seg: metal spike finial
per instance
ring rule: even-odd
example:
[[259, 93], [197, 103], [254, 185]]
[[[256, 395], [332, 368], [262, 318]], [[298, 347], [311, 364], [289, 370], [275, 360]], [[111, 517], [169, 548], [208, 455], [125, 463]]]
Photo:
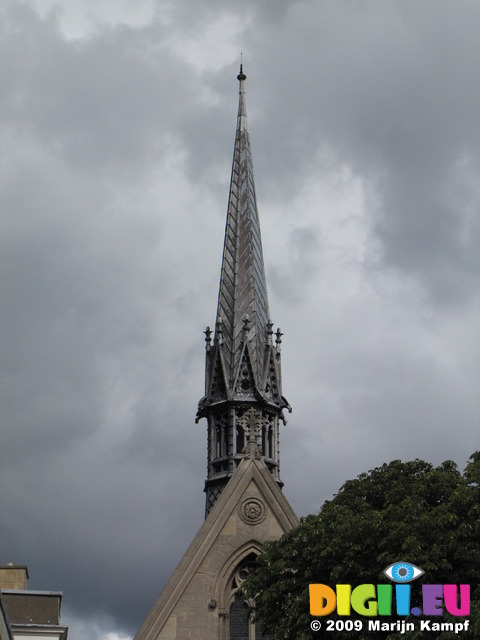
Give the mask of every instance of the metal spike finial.
[[213, 333], [209, 326], [207, 326], [205, 332], [204, 330], [206, 346], [207, 351], [210, 350], [211, 342], [212, 338], [211, 337], [212, 333]]
[[237, 76], [237, 80], [241, 81], [239, 82], [246, 80], [247, 76], [243, 73], [243, 65], [241, 62], [240, 67], [240, 71], [238, 75]]
[[267, 344], [272, 344], [273, 326], [273, 322], [269, 319], [266, 326], [267, 330]]
[[243, 339], [246, 340], [249, 332], [250, 330], [251, 324], [250, 315], [246, 314], [243, 320]]
[[277, 347], [281, 344], [282, 340], [283, 339], [281, 339], [284, 334], [281, 332], [280, 328], [278, 328], [276, 334], [276, 343]]

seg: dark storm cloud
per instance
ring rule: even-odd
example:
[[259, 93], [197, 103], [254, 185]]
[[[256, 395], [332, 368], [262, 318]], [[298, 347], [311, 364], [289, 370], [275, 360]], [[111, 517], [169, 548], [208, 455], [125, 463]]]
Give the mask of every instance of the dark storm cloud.
[[[65, 622], [72, 625], [72, 636], [113, 640], [107, 633], [133, 634], [202, 522], [206, 449], [204, 424], [194, 425], [195, 404], [203, 393], [203, 328], [214, 320], [236, 109], [238, 50], [244, 48], [248, 110], [272, 314], [284, 331], [284, 391], [295, 410], [282, 434], [282, 473], [291, 502], [300, 515], [316, 510], [349, 477], [392, 458], [418, 456], [438, 462], [450, 456], [462, 466], [478, 439], [478, 211], [479, 5], [475, 2], [187, 2], [153, 4], [151, 19], [133, 26], [122, 18], [123, 2], [103, 3], [103, 18], [81, 36], [66, 38], [61, 29], [83, 30], [73, 4], [65, 3], [40, 17], [28, 2], [6, 2], [3, 7], [1, 128], [8, 151], [2, 163], [1, 276], [2, 305], [1, 436], [1, 537], [5, 562], [29, 563], [32, 589], [63, 589]], [[99, 5], [86, 3], [84, 12], [94, 15]]]
[[[163, 520], [162, 512], [173, 513], [176, 492], [183, 497], [181, 506], [201, 518], [201, 482], [196, 495], [188, 490], [203, 473], [204, 463], [195, 446], [203, 451], [203, 437], [190, 438], [181, 455], [171, 457], [178, 448], [178, 434], [191, 424], [195, 405], [170, 389], [169, 372], [157, 367], [173, 360], [153, 335], [162, 324], [165, 305], [174, 311], [177, 288], [158, 249], [166, 239], [161, 204], [141, 192], [158, 163], [175, 148], [182, 107], [191, 108], [187, 99], [188, 71], [184, 64], [150, 48], [148, 28], [140, 35], [125, 27], [84, 42], [65, 42], [53, 21], [42, 22], [24, 6], [11, 4], [5, 45], [10, 49], [9, 66], [2, 66], [6, 86], [12, 87], [4, 104], [3, 122], [10, 140], [10, 160], [3, 165], [2, 284], [3, 331], [2, 350], [2, 485], [9, 486], [9, 498], [2, 498], [2, 536], [8, 556], [2, 559], [29, 563], [33, 588], [54, 588], [59, 583], [78, 614], [87, 618], [103, 610], [115, 617], [121, 607], [127, 625], [137, 624], [159, 585], [189, 541], [194, 529], [179, 525], [182, 518]], [[143, 586], [133, 598], [130, 583], [124, 579], [126, 569]], [[167, 555], [155, 563], [159, 535], [165, 540]], [[164, 395], [186, 408], [183, 413], [161, 403]], [[176, 467], [185, 469], [172, 490], [168, 481]], [[135, 539], [134, 558], [120, 558]], [[152, 564], [154, 572], [147, 580], [140, 575]], [[185, 81], [174, 90], [171, 85], [181, 75]], [[93, 583], [105, 592], [100, 599]], [[144, 101], [145, 91], [156, 98]], [[133, 497], [138, 509], [127, 506]], [[201, 339], [197, 370], [201, 368]], [[152, 130], [157, 138], [150, 144]]]
[[[275, 86], [276, 91], [257, 92], [259, 101], [273, 100], [264, 105], [260, 134], [256, 139], [262, 164], [268, 173], [274, 189], [279, 189], [276, 180], [288, 186], [292, 181], [291, 164], [296, 163], [293, 178], [297, 180], [319, 145], [327, 145], [358, 174], [376, 182], [381, 201], [375, 229], [383, 245], [386, 263], [413, 273], [420, 278], [438, 304], [448, 303], [451, 298], [468, 298], [475, 284], [471, 272], [478, 269], [478, 224], [469, 229], [473, 208], [478, 206], [479, 192], [471, 187], [480, 163], [478, 152], [479, 132], [475, 116], [480, 102], [480, 80], [475, 70], [480, 54], [479, 36], [480, 8], [476, 3], [388, 3], [330, 3], [324, 12], [311, 3], [294, 6], [282, 31], [273, 27], [267, 37], [268, 47], [252, 31], [255, 51], [263, 51], [269, 59], [258, 85]], [[302, 58], [293, 54], [300, 32], [304, 54]], [[278, 152], [263, 159], [263, 155], [275, 146]]]
[[[194, 76], [185, 64], [170, 55], [162, 43], [164, 35], [160, 26], [136, 30], [125, 27], [113, 29], [90, 39], [73, 43], [64, 40], [52, 21], [37, 26], [38, 20], [23, 7], [28, 18], [7, 35], [5, 44], [16, 51], [9, 55], [9, 65], [3, 69], [7, 85], [14, 87], [4, 108], [17, 136], [32, 135], [54, 153], [58, 153], [68, 162], [90, 171], [122, 170], [125, 163], [129, 172], [144, 169], [148, 156], [151, 162], [168, 148], [165, 135], [179, 127], [191, 105]], [[155, 144], [151, 143], [151, 131], [156, 133]], [[14, 12], [19, 8], [14, 6], [12, 20], [18, 19]]]

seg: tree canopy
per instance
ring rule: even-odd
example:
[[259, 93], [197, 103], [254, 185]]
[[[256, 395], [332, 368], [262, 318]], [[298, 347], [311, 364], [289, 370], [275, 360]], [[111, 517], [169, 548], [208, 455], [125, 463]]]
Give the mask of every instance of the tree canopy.
[[[389, 582], [382, 573], [386, 567], [401, 560], [416, 565], [426, 573], [412, 584], [412, 601], [414, 588], [421, 589], [420, 584], [471, 584], [470, 630], [462, 632], [462, 638], [480, 638], [480, 452], [475, 452], [462, 475], [453, 461], [447, 461], [436, 467], [422, 460], [403, 462], [396, 460], [347, 481], [333, 499], [325, 502], [318, 515], [310, 515], [302, 519], [300, 525], [277, 541], [266, 544], [257, 561], [257, 571], [244, 582], [243, 593], [245, 598], [255, 602], [255, 615], [262, 621], [263, 631], [283, 640], [298, 640], [327, 637], [344, 638], [423, 638], [448, 640], [459, 636], [447, 631], [437, 633], [417, 631], [409, 636], [386, 632], [327, 633], [324, 624], [319, 632], [312, 633], [310, 629], [311, 617], [309, 613], [309, 583], [322, 583], [333, 587], [337, 584], [373, 584]], [[446, 615], [441, 620], [459, 620]]]

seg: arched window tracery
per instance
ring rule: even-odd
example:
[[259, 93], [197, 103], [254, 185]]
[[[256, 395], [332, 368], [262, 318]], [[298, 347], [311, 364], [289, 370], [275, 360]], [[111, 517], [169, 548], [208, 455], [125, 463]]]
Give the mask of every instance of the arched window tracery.
[[255, 623], [246, 613], [248, 605], [241, 597], [238, 592], [242, 584], [249, 575], [255, 571], [256, 554], [252, 553], [243, 560], [235, 572], [231, 581], [229, 627], [229, 640], [272, 640], [271, 635], [262, 635], [259, 622]]

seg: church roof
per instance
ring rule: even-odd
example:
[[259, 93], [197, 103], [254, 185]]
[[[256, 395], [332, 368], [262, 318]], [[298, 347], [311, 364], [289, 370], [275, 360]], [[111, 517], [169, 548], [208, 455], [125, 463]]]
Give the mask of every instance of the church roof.
[[260, 380], [265, 348], [268, 336], [269, 311], [260, 228], [257, 206], [253, 170], [253, 166], [247, 124], [245, 97], [245, 84], [246, 76], [241, 65], [239, 76], [239, 100], [234, 151], [230, 186], [216, 321], [215, 341], [220, 340], [223, 344], [223, 355], [229, 388], [233, 386], [242, 354], [242, 347], [245, 340], [245, 331], [248, 330], [247, 340], [250, 346], [250, 358], [254, 376], [258, 385]]

